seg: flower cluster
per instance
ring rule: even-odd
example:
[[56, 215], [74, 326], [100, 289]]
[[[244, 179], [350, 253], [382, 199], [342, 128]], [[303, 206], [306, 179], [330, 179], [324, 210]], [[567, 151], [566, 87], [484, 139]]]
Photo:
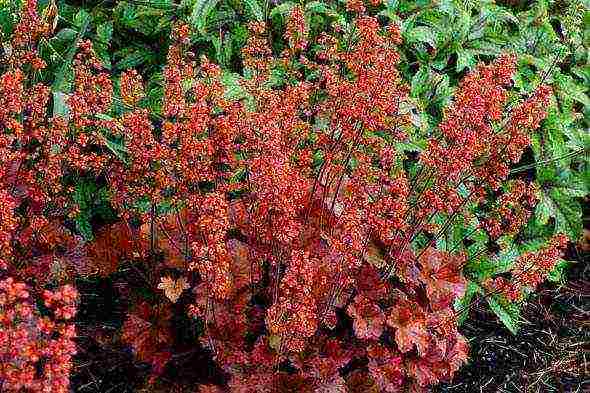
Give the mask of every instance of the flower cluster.
[[567, 238], [560, 234], [553, 237], [548, 245], [535, 252], [527, 252], [521, 255], [516, 261], [514, 266], [511, 270], [512, 280], [508, 280], [502, 277], [497, 277], [486, 281], [485, 285], [495, 293], [499, 293], [504, 295], [509, 299], [513, 301], [518, 301], [522, 300], [525, 294], [535, 289], [539, 284], [543, 282], [548, 273], [553, 270], [556, 264], [560, 260], [563, 251], [567, 245]]
[[307, 31], [306, 32], [307, 26], [305, 20], [305, 16], [302, 7], [294, 7], [289, 16], [289, 20], [286, 32], [285, 37], [292, 51], [296, 53], [300, 52], [306, 49], [308, 43], [306, 39]]
[[[360, 13], [364, 13], [366, 10], [366, 5], [367, 1], [359, 0], [347, 0], [346, 3], [346, 9], [351, 12]], [[371, 0], [367, 3], [375, 7], [381, 4], [383, 0]]]
[[488, 213], [482, 224], [485, 229], [492, 239], [496, 239], [504, 234], [517, 234], [521, 228], [525, 225], [530, 216], [532, 210], [536, 204], [537, 200], [536, 195], [536, 190], [533, 184], [528, 184], [521, 180], [516, 180], [510, 184], [510, 191], [501, 195], [495, 202], [495, 207], [492, 212]]
[[74, 340], [76, 334], [74, 325], [71, 321], [76, 311], [78, 296], [76, 290], [67, 284], [54, 292], [45, 291], [43, 296], [50, 315], [44, 315], [34, 306], [29, 288], [24, 284], [10, 277], [0, 281], [0, 385], [3, 391], [16, 392], [25, 390], [36, 392], [69, 392], [69, 378], [72, 367], [72, 357], [76, 351]]

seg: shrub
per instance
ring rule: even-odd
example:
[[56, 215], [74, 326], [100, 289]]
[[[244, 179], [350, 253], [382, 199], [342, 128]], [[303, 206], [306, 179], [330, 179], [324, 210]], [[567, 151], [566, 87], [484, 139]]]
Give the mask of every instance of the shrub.
[[[122, 339], [132, 347], [137, 358], [152, 365], [155, 379], [176, 354], [172, 318], [181, 310], [203, 327], [199, 341], [230, 379], [226, 387], [232, 391], [418, 391], [452, 377], [468, 357], [468, 344], [457, 328], [474, 292], [483, 291], [496, 309], [507, 308], [537, 286], [553, 270], [568, 239], [558, 234], [543, 248], [524, 254], [494, 277], [477, 280], [478, 271], [467, 276], [465, 268], [481, 253], [493, 253], [490, 244], [504, 235], [518, 233], [537, 202], [534, 184], [510, 175], [546, 114], [552, 91], [543, 84], [524, 97], [512, 89], [517, 57], [507, 52], [489, 64], [480, 64], [461, 81], [437, 126], [418, 155], [406, 149], [415, 131], [416, 110], [399, 71], [401, 32], [395, 23], [383, 27], [360, 0], [345, 2], [354, 23], [311, 34], [303, 9], [295, 7], [289, 12], [281, 50], [270, 46], [268, 26], [252, 21], [242, 56], [242, 75], [232, 75], [191, 51], [191, 29], [184, 23], [175, 24], [164, 70], [161, 112], [152, 110], [140, 72], [129, 70], [118, 75], [105, 69], [89, 41], [79, 39], [73, 65], [71, 92], [35, 80], [46, 65], [37, 53], [39, 42], [53, 33], [50, 24], [38, 15], [36, 0], [28, 0], [12, 36], [11, 48], [0, 82], [2, 217], [0, 232], [3, 274], [0, 316], [10, 335], [37, 324], [14, 353], [1, 353], [27, 377], [19, 384], [33, 390], [67, 389], [74, 325], [37, 316], [23, 284], [15, 284], [14, 276], [39, 289], [78, 275], [113, 273], [124, 260], [140, 273], [151, 296], [135, 296], [122, 329]], [[43, 298], [57, 320], [71, 320], [76, 293], [66, 285], [56, 292], [43, 292]], [[45, 363], [43, 378], [32, 371], [46, 353], [26, 352], [44, 340], [58, 341], [63, 355]], [[20, 389], [11, 370], [3, 367], [0, 381], [4, 389]], [[466, 241], [475, 234], [486, 241], [475, 253]], [[223, 387], [202, 386], [205, 392]], [[56, 339], [45, 325], [59, 333]]]

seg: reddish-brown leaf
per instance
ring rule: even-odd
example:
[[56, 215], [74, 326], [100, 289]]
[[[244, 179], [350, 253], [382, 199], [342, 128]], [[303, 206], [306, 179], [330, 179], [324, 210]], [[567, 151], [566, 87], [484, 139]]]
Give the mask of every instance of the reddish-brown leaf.
[[385, 317], [378, 305], [363, 295], [357, 295], [354, 300], [354, 301], [348, 308], [347, 312], [353, 319], [353, 326], [356, 336], [361, 339], [370, 339], [377, 340], [382, 335], [385, 319]]
[[401, 298], [396, 305], [391, 310], [386, 322], [390, 327], [395, 328], [395, 339], [400, 351], [403, 353], [410, 351], [416, 346], [420, 354], [425, 353], [430, 339], [429, 334], [426, 329], [426, 322], [423, 311], [419, 304]]
[[425, 286], [432, 308], [436, 310], [442, 309], [447, 307], [453, 303], [455, 299], [462, 297], [466, 289], [466, 281], [462, 275], [461, 270], [462, 263], [464, 262], [464, 257], [453, 255], [432, 248], [428, 248], [420, 258], [420, 263], [422, 267], [420, 274], [420, 280]]
[[131, 239], [131, 234], [129, 228], [125, 223], [120, 222], [105, 227], [98, 231], [93, 241], [88, 245], [87, 252], [89, 262], [96, 272], [103, 276], [108, 276], [117, 270], [118, 266], [122, 259], [130, 257], [133, 249], [133, 242]]

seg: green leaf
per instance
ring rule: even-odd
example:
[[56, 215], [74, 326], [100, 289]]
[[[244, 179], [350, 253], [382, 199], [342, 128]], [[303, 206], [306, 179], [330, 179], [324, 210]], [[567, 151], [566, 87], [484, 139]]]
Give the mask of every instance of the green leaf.
[[494, 263], [494, 270], [493, 274], [498, 274], [503, 273], [509, 271], [520, 254], [518, 249], [511, 238], [507, 236], [504, 236], [497, 240], [497, 242], [502, 248], [496, 257], [493, 259]]
[[427, 141], [417, 141], [415, 142], [409, 141], [405, 142], [397, 142], [395, 143], [397, 151], [402, 152], [421, 152], [425, 149]]
[[575, 150], [580, 152], [579, 157], [587, 161], [590, 159], [590, 132], [588, 132], [588, 129], [564, 127], [562, 130], [564, 134], [568, 138], [567, 145], [570, 149]]
[[296, 5], [292, 2], [284, 2], [274, 7], [270, 13], [271, 18], [278, 15], [284, 16], [291, 12], [291, 11], [295, 6]]
[[518, 249], [520, 253], [524, 253], [531, 252], [535, 253], [537, 252], [542, 248], [547, 245], [547, 239], [540, 237], [542, 238], [536, 238], [518, 245]]
[[136, 7], [129, 3], [125, 2], [121, 2], [116, 6], [117, 21], [125, 27], [133, 29], [137, 27], [138, 23], [138, 17]]
[[[590, 86], [590, 65], [586, 65], [584, 66], [580, 66], [572, 68], [572, 73], [579, 77], [579, 78], [583, 80], [583, 81], [586, 86]], [[590, 15], [590, 11], [588, 14]]]
[[412, 43], [421, 42], [427, 43], [433, 47], [436, 47], [436, 33], [430, 27], [426, 26], [416, 26], [405, 32], [405, 38], [408, 43]]
[[[487, 236], [484, 231], [477, 231], [469, 238], [476, 243], [467, 248], [468, 256], [470, 261], [467, 266], [467, 271], [473, 277], [480, 281], [484, 280], [498, 274], [504, 273], [510, 270], [514, 264], [520, 253], [512, 238], [508, 236], [503, 236], [496, 241], [501, 248], [497, 254], [488, 255], [486, 244], [488, 240]], [[475, 258], [477, 255], [480, 257]]]
[[116, 119], [111, 116], [101, 113], [97, 113], [99, 114], [95, 114], [95, 117], [101, 120], [110, 121], [116, 121]]
[[324, 2], [318, 1], [313, 1], [306, 4], [305, 7], [306, 12], [312, 12], [320, 14], [330, 15], [334, 15], [335, 14], [334, 10], [327, 6]]
[[519, 22], [518, 18], [511, 13], [508, 9], [498, 6], [493, 5], [487, 7], [482, 10], [482, 15], [486, 18], [492, 23], [511, 23], [518, 26]]
[[91, 20], [91, 16], [90, 15], [86, 10], [82, 9], [80, 9], [76, 15], [74, 17], [73, 22], [74, 26], [80, 29], [83, 27], [86, 22]]
[[125, 50], [115, 54], [123, 58], [116, 63], [115, 68], [122, 70], [137, 67], [137, 66], [152, 60], [154, 55], [149, 49], [143, 48], [125, 48]]
[[460, 48], [456, 53], [457, 57], [456, 68], [456, 72], [462, 72], [466, 68], [469, 70], [473, 69], [476, 63], [476, 59], [471, 50]]
[[550, 191], [551, 198], [555, 207], [555, 218], [556, 222], [555, 229], [556, 231], [565, 233], [570, 239], [574, 241], [578, 239], [582, 232], [582, 210], [580, 204], [576, 201], [564, 194], [562, 190], [558, 189], [554, 189]]
[[111, 52], [107, 46], [107, 45], [100, 42], [95, 42], [94, 47], [97, 56], [101, 62], [104, 68], [111, 71], [112, 65], [110, 56]]
[[558, 89], [558, 93], [567, 98], [578, 102], [582, 104], [586, 107], [590, 106], [590, 99], [586, 93], [586, 91], [589, 89], [576, 83], [571, 76], [567, 75], [558, 74], [555, 78], [557, 83]]
[[216, 6], [220, 0], [197, 0], [193, 6], [190, 19], [193, 24], [199, 32], [204, 33], [206, 24], [207, 17]]
[[412, 78], [411, 83], [411, 97], [421, 97], [424, 93], [430, 89], [429, 83], [427, 83], [430, 78], [430, 71], [427, 65], [422, 65]]
[[[225, 52], [224, 50], [225, 46], [223, 43], [223, 37], [219, 35], [214, 35], [212, 36], [211, 37], [211, 42], [215, 50], [216, 57], [217, 63], [223, 66], [226, 66], [227, 64], [228, 59], [226, 59]], [[230, 43], [230, 49], [231, 47], [231, 41]]]
[[124, 145], [121, 143], [114, 142], [109, 139], [105, 136], [103, 140], [104, 142], [106, 147], [118, 158], [124, 163], [128, 163], [128, 161], [126, 155], [127, 151]]
[[565, 196], [568, 196], [574, 198], [582, 198], [588, 195], [589, 191], [589, 185], [580, 177], [572, 175], [567, 178], [567, 182], [565, 182], [560, 186], [553, 188], [558, 191]]
[[[78, 44], [79, 42], [85, 34], [91, 19], [89, 13], [80, 13], [83, 11], [79, 11], [76, 17], [81, 24], [77, 35], [70, 45], [63, 62], [56, 75], [51, 88], [55, 91], [68, 91], [66, 84], [66, 76], [70, 70], [73, 59], [77, 50]], [[83, 18], [82, 22], [78, 19]]]
[[520, 314], [518, 306], [514, 304], [508, 302], [506, 299], [499, 296], [492, 296], [487, 299], [489, 305], [491, 309], [504, 325], [507, 328], [515, 335], [517, 334], [519, 326], [519, 316]]
[[14, 21], [13, 13], [8, 6], [8, 3], [0, 7], [0, 37], [2, 34], [9, 35], [13, 31], [14, 27], [15, 19]]
[[560, 232], [566, 234], [571, 241], [576, 241], [582, 233], [582, 209], [580, 203], [570, 196], [562, 188], [554, 188], [542, 193], [539, 203], [544, 204], [539, 213], [541, 217], [537, 218], [541, 222], [546, 219], [547, 215], [555, 219], [555, 232]]
[[63, 28], [52, 37], [52, 40], [67, 42], [68, 42], [74, 39], [78, 33], [76, 30], [68, 28]]
[[93, 182], [82, 179], [76, 184], [76, 187], [72, 197], [78, 206], [79, 210], [79, 214], [74, 219], [76, 226], [78, 232], [88, 241], [93, 239], [93, 234], [90, 222], [92, 215], [92, 210], [94, 199], [94, 195], [96, 192], [96, 186]]
[[111, 21], [103, 23], [97, 26], [97, 36], [98, 40], [105, 44], [109, 44], [112, 38], [113, 30], [113, 25], [112, 21]]
[[76, 226], [76, 230], [81, 234], [85, 241], [91, 241], [94, 239], [92, 227], [90, 223], [90, 215], [88, 211], [84, 211], [86, 212], [81, 213], [74, 219]]
[[240, 75], [228, 72], [225, 72], [222, 76], [222, 82], [226, 89], [224, 94], [225, 98], [231, 101], [235, 101], [243, 99], [251, 99], [251, 97], [244, 87], [240, 85], [239, 81]]
[[264, 14], [265, 14], [263, 9], [260, 5], [257, 0], [244, 0], [245, 6], [249, 9], [250, 13], [254, 16], [256, 20], [261, 22], [265, 20]]
[[560, 259], [556, 264], [553, 270], [550, 271], [547, 277], [549, 281], [560, 284], [564, 283], [566, 276], [566, 272], [569, 266], [570, 266], [570, 262]]
[[[489, 56], [497, 56], [502, 53], [504, 49], [503, 45], [497, 42], [494, 42], [490, 40], [486, 40], [482, 39], [483, 40], [478, 40], [472, 43], [471, 47], [475, 54]], [[469, 38], [472, 39], [472, 37]]]
[[542, 194], [536, 207], [535, 212], [535, 218], [539, 225], [546, 225], [551, 217], [554, 216], [553, 206], [550, 202], [549, 198], [546, 197]]

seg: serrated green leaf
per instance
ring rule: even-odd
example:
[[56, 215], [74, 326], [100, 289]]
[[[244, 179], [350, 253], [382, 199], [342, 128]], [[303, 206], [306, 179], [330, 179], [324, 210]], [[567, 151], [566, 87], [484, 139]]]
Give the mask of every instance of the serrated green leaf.
[[419, 141], [413, 142], [410, 141], [406, 142], [396, 142], [396, 149], [400, 152], [420, 152], [424, 150], [426, 145], [426, 141]]
[[94, 49], [98, 58], [101, 62], [104, 68], [108, 70], [111, 70], [112, 66], [112, 64], [110, 56], [111, 52], [109, 50], [106, 46], [106, 45], [99, 42], [94, 43]]
[[555, 220], [555, 231], [564, 233], [573, 241], [577, 240], [582, 232], [582, 212], [581, 205], [574, 199], [567, 195], [561, 190], [557, 188], [554, 188], [545, 193], [546, 202], [550, 207], [552, 213]]
[[[580, 66], [572, 68], [572, 73], [580, 78], [586, 86], [590, 86], [590, 65], [583, 65], [585, 66]], [[590, 15], [590, 11], [588, 14]]]
[[92, 182], [85, 180], [81, 180], [76, 185], [75, 191], [72, 196], [77, 205], [78, 205], [79, 211], [78, 215], [74, 219], [77, 231], [83, 236], [86, 241], [89, 241], [93, 239], [93, 234], [90, 222], [92, 215], [92, 207], [94, 199], [94, 195], [96, 192], [96, 185]]
[[70, 41], [74, 39], [78, 33], [76, 30], [69, 28], [63, 28], [58, 32], [50, 39], [53, 41], [59, 41], [66, 42]]
[[467, 266], [467, 270], [471, 276], [476, 278], [481, 281], [498, 274], [504, 273], [510, 270], [521, 253], [511, 236], [503, 236], [495, 241], [502, 247], [496, 255], [490, 255], [485, 251], [488, 238], [484, 231], [479, 230], [469, 237], [476, 243], [471, 245], [467, 249], [467, 253], [469, 262]]
[[487, 7], [482, 10], [482, 15], [492, 23], [512, 23], [518, 26], [519, 22], [518, 18], [514, 15], [507, 9], [503, 7], [493, 5]]
[[226, 89], [225, 90], [224, 97], [231, 101], [245, 100], [248, 107], [254, 105], [253, 99], [252, 97], [243, 86], [239, 83], [240, 77], [238, 74], [231, 73], [226, 71], [222, 76], [222, 82]]
[[515, 335], [518, 333], [519, 326], [519, 310], [517, 305], [509, 303], [506, 299], [496, 296], [492, 296], [487, 298], [488, 303], [491, 309], [504, 325], [507, 328]]
[[12, 32], [14, 28], [14, 24], [15, 20], [14, 19], [13, 14], [10, 9], [11, 8], [4, 6], [6, 7], [0, 7], [0, 35], [3, 34], [8, 35]]
[[567, 196], [574, 198], [582, 198], [588, 195], [589, 191], [588, 184], [580, 177], [578, 177], [573, 175], [568, 177], [567, 182], [562, 185], [564, 186], [556, 187], [555, 186], [555, 190], [560, 192], [562, 195]]
[[117, 120], [107, 114], [101, 113], [97, 113], [99, 114], [95, 114], [95, 117], [101, 120], [110, 121], [115, 121]]
[[52, 86], [52, 91], [59, 91], [64, 92], [69, 91], [68, 86], [66, 86], [67, 77], [71, 72], [71, 65], [74, 57], [77, 50], [78, 44], [81, 39], [85, 34], [90, 22], [90, 17], [87, 13], [85, 14], [81, 14], [86, 16], [82, 22], [82, 23], [75, 39], [71, 42], [69, 46], [65, 57], [58, 71], [55, 76]]
[[587, 107], [590, 106], [590, 99], [586, 93], [588, 89], [588, 87], [580, 85], [575, 82], [571, 76], [561, 74], [557, 74], [555, 78], [558, 88], [558, 93], [565, 97], [578, 102], [582, 104]]
[[469, 33], [472, 22], [471, 17], [469, 12], [460, 12], [458, 17], [454, 18], [453, 25], [453, 39], [454, 43], [460, 43], [464, 41], [467, 37]]
[[430, 71], [428, 66], [421, 66], [417, 72], [413, 75], [411, 82], [411, 96], [417, 98], [422, 96], [430, 87], [428, 83], [427, 83], [430, 78]]
[[115, 142], [112, 141], [106, 137], [105, 136], [103, 140], [104, 142], [106, 147], [118, 158], [124, 163], [128, 163], [128, 161], [126, 155], [127, 151], [126, 149], [122, 144]]
[[76, 225], [76, 229], [84, 239], [86, 241], [91, 241], [94, 239], [92, 227], [90, 223], [90, 216], [88, 212], [78, 214], [74, 220]]
[[313, 1], [306, 4], [305, 7], [306, 12], [311, 12], [321, 14], [331, 15], [335, 12], [323, 2], [319, 1]]
[[547, 245], [547, 239], [541, 238], [536, 238], [520, 244], [518, 245], [518, 249], [521, 254], [528, 252], [536, 252], [540, 250], [542, 248]]
[[124, 26], [130, 28], [135, 28], [138, 24], [138, 17], [136, 7], [129, 3], [124, 2], [120, 2], [117, 6], [116, 10], [118, 17], [118, 22]]
[[506, 236], [501, 238], [497, 240], [497, 243], [501, 245], [502, 248], [498, 254], [493, 258], [494, 266], [494, 270], [493, 274], [498, 274], [503, 273], [509, 271], [520, 254], [518, 249], [511, 238]]
[[579, 157], [584, 160], [590, 160], [590, 133], [588, 129], [566, 127], [562, 129], [564, 134], [568, 138], [567, 145], [571, 150], [579, 151]]
[[74, 17], [73, 22], [74, 26], [80, 29], [83, 27], [86, 22], [91, 20], [91, 16], [90, 15], [86, 10], [82, 9], [80, 9], [76, 14]]
[[566, 277], [566, 272], [569, 266], [570, 266], [570, 262], [560, 259], [556, 264], [554, 268], [548, 273], [547, 279], [552, 282], [560, 284], [564, 282]]
[[[488, 56], [497, 56], [505, 50], [502, 44], [488, 40], [480, 39], [482, 40], [477, 40], [472, 43], [471, 48], [474, 54]], [[470, 36], [468, 39], [473, 40], [474, 38]]]
[[545, 195], [541, 193], [538, 204], [535, 209], [535, 218], [537, 222], [541, 225], [546, 225], [551, 217], [552, 217], [556, 214], [553, 210], [553, 206]]
[[153, 55], [149, 50], [142, 48], [127, 48], [126, 52], [120, 53], [123, 58], [116, 63], [115, 68], [119, 70], [124, 70], [136, 67], [142, 64], [151, 60]]

